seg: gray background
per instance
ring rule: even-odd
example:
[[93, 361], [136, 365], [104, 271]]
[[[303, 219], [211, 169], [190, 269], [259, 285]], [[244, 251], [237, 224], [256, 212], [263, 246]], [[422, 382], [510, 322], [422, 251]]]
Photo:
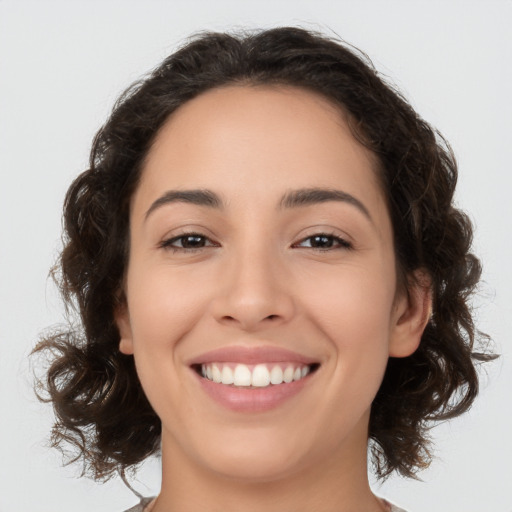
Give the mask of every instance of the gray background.
[[[0, 491], [0, 512], [121, 511], [137, 500], [118, 480], [102, 485], [76, 477], [77, 468], [60, 468], [60, 455], [43, 447], [53, 419], [49, 408], [38, 403], [31, 392], [31, 370], [26, 358], [43, 328], [63, 321], [63, 310], [47, 272], [60, 248], [60, 221], [62, 197], [73, 176], [86, 167], [90, 141], [122, 89], [169, 54], [187, 35], [202, 29], [222, 30], [239, 27], [267, 27], [292, 24], [335, 33], [369, 53], [377, 67], [394, 81], [423, 116], [442, 131], [454, 147], [461, 169], [457, 203], [469, 212], [477, 227], [475, 249], [485, 264], [484, 283], [475, 303], [480, 327], [493, 336], [503, 357], [487, 369], [481, 395], [469, 414], [433, 430], [438, 460], [415, 481], [392, 478], [374, 490], [413, 512], [512, 512], [510, 460], [512, 456], [512, 344], [508, 335], [512, 329], [511, 161], [512, 79], [511, 1], [266, 1], [73, 1], [0, 1]], [[134, 485], [146, 495], [158, 492], [158, 461], [150, 461], [141, 471]]]

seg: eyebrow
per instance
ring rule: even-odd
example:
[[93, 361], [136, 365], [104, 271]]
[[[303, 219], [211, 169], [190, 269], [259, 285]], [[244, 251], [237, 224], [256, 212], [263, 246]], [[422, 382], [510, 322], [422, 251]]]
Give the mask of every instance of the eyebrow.
[[[279, 207], [285, 209], [290, 209], [303, 207], [331, 201], [342, 202], [352, 205], [365, 215], [371, 221], [373, 221], [369, 212], [362, 202], [350, 194], [341, 190], [326, 188], [304, 188], [286, 192], [279, 203]], [[166, 192], [152, 203], [145, 215], [145, 220], [154, 211], [159, 208], [170, 203], [181, 202], [217, 209], [222, 209], [224, 205], [220, 197], [213, 191], [206, 189], [195, 189], [191, 190], [171, 190]]]
[[369, 220], [373, 222], [372, 218], [368, 210], [362, 202], [350, 194], [341, 190], [326, 188], [306, 188], [290, 191], [284, 195], [280, 203], [280, 207], [287, 209], [313, 205], [320, 203], [334, 201], [347, 203], [355, 207], [366, 216]]
[[198, 189], [194, 190], [169, 190], [151, 204], [145, 215], [145, 219], [155, 210], [164, 205], [176, 202], [183, 202], [200, 206], [204, 206], [218, 209], [222, 208], [222, 202], [219, 196], [210, 190], [204, 189]]

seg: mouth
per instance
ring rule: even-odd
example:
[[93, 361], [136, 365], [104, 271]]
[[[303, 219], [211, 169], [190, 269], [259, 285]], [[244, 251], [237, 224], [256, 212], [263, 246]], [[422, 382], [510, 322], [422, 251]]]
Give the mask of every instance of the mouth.
[[277, 408], [307, 388], [312, 386], [321, 363], [293, 351], [275, 347], [263, 346], [258, 347], [232, 346], [207, 352], [187, 362], [204, 393], [216, 403], [226, 409], [237, 412], [252, 413], [259, 413]]
[[218, 362], [209, 362], [211, 363], [196, 364], [192, 365], [192, 369], [202, 378], [214, 383], [236, 388], [251, 389], [259, 389], [284, 385], [299, 381], [304, 379], [319, 368], [319, 363], [308, 364], [293, 362], [289, 362], [249, 364]]

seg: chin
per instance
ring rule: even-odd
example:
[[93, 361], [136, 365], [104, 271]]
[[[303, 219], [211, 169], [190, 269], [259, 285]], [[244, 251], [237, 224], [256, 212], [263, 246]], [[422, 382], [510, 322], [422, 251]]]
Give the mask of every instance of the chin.
[[312, 460], [317, 458], [307, 448], [307, 440], [302, 436], [290, 435], [290, 430], [276, 432], [269, 429], [242, 429], [223, 433], [225, 435], [204, 437], [195, 447], [196, 454], [195, 459], [204, 469], [223, 478], [250, 483], [262, 483], [276, 481], [289, 477], [306, 469]]
[[221, 460], [217, 459], [214, 464], [210, 465], [211, 470], [221, 477], [243, 483], [268, 483], [278, 481], [291, 476], [299, 471], [303, 465], [297, 460], [284, 456], [279, 458], [275, 453], [266, 455], [258, 454], [241, 456], [238, 454], [231, 457], [223, 457]]

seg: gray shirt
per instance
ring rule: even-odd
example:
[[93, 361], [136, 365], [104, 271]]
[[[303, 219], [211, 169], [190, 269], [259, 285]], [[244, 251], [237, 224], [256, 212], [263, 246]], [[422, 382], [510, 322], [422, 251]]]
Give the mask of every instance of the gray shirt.
[[[147, 507], [155, 498], [153, 497], [149, 497], [151, 498], [142, 498], [139, 504], [125, 511], [126, 512], [144, 512], [145, 507]], [[384, 502], [390, 506], [389, 511], [390, 512], [406, 512], [406, 511], [386, 501]]]
[[129, 509], [124, 512], [144, 512], [145, 507], [155, 499], [154, 497], [150, 497], [148, 498], [141, 498], [141, 499], [140, 503]]

